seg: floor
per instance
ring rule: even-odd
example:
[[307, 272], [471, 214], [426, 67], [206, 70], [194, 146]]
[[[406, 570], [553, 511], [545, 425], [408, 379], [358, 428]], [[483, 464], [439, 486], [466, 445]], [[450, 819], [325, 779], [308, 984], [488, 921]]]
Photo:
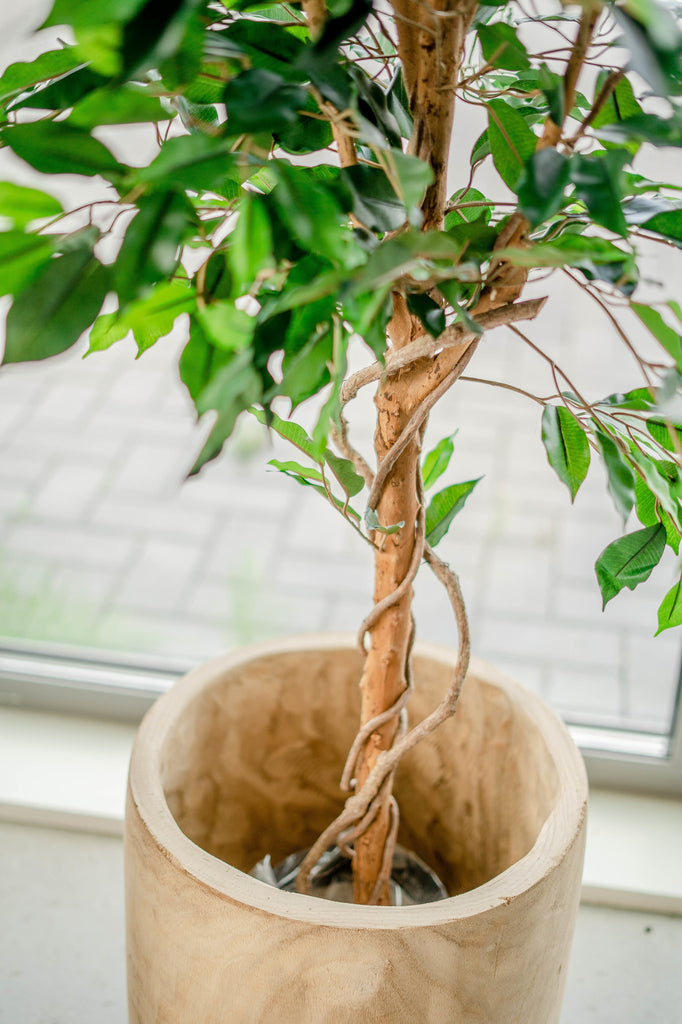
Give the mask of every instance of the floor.
[[[124, 919], [122, 893], [122, 843], [116, 838], [0, 823], [0, 905], [3, 909], [3, 925], [0, 931], [0, 1024], [121, 1024], [126, 1018], [124, 963]], [[679, 977], [682, 973], [682, 919], [584, 906], [580, 908], [561, 1024], [681, 1024]]]

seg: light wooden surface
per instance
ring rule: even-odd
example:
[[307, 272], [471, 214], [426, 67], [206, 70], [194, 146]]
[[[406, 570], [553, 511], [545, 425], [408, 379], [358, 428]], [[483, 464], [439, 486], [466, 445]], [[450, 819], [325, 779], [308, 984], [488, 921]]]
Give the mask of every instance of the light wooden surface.
[[[267, 851], [275, 859], [309, 843], [339, 807], [338, 776], [356, 722], [360, 660], [350, 641], [332, 637], [283, 642], [219, 659], [197, 671], [155, 706], [141, 728], [131, 767], [126, 843], [130, 1024], [271, 1024], [375, 1024], [554, 1024], [558, 1020], [572, 930], [579, 896], [584, 834], [586, 783], [579, 756], [559, 721], [536, 698], [475, 661], [456, 718], [419, 749], [401, 771], [397, 792], [403, 814], [401, 838], [438, 871], [453, 897], [440, 903], [408, 908], [359, 908], [277, 891], [243, 874]], [[427, 713], [445, 687], [452, 656], [423, 646], [416, 660], [413, 719]]]

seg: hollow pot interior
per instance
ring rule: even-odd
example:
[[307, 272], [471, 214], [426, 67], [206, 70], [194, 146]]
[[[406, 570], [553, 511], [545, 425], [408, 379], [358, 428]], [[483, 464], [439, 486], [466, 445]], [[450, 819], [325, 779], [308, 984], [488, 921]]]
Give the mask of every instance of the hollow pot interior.
[[[397, 774], [396, 793], [401, 809], [400, 841], [436, 870], [452, 898], [423, 907], [359, 908], [278, 891], [244, 874], [267, 853], [275, 861], [311, 844], [344, 803], [337, 783], [357, 725], [361, 658], [350, 639], [329, 637], [292, 640], [220, 658], [191, 674], [155, 705], [142, 726], [132, 759], [126, 829], [126, 867], [130, 1021], [136, 1022], [313, 1022], [421, 1022], [471, 1024], [551, 1024], [558, 1019], [566, 964], [579, 893], [583, 849], [586, 784], [582, 762], [562, 724], [536, 697], [482, 663], [473, 661], [455, 717], [410, 754]], [[411, 722], [417, 722], [439, 702], [453, 667], [453, 655], [424, 645], [415, 654]]]

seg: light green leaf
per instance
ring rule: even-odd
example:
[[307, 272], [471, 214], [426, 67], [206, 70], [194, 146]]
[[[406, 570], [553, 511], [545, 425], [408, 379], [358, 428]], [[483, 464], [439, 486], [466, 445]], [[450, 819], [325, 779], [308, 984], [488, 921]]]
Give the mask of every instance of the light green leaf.
[[18, 294], [30, 284], [42, 265], [48, 262], [51, 256], [53, 243], [49, 237], [16, 231], [0, 232], [0, 292], [5, 295]]
[[212, 303], [197, 313], [197, 317], [209, 338], [216, 346], [228, 351], [239, 351], [248, 347], [255, 331], [256, 319], [248, 314], [243, 310], [236, 308], [232, 300], [224, 300]]
[[584, 429], [573, 414], [563, 406], [546, 405], [542, 418], [542, 439], [546, 449], [549, 462], [559, 477], [569, 489], [572, 502], [587, 473], [590, 462], [589, 444]]
[[626, 535], [609, 544], [600, 555], [595, 564], [595, 570], [603, 598], [603, 607], [625, 587], [632, 590], [640, 583], [648, 579], [655, 566], [659, 563], [665, 548], [665, 530], [661, 523]]
[[469, 495], [481, 478], [476, 479], [452, 485], [435, 494], [428, 505], [426, 512], [426, 541], [432, 546], [436, 546], [446, 534], [454, 518], [464, 506]]
[[454, 445], [453, 440], [457, 432], [456, 430], [454, 433], [443, 439], [426, 455], [422, 467], [423, 483], [425, 491], [430, 488], [448, 467], [452, 455], [454, 451]]
[[292, 421], [284, 420], [276, 414], [270, 411], [269, 417], [263, 409], [250, 409], [251, 412], [259, 422], [267, 426], [280, 436], [289, 441], [315, 462], [319, 462], [317, 448], [312, 439], [300, 425]]
[[655, 635], [657, 635], [666, 629], [682, 625], [682, 577], [668, 592], [658, 610], [658, 628]]
[[106, 349], [132, 332], [140, 355], [157, 341], [171, 332], [178, 316], [186, 312], [192, 312], [196, 303], [194, 291], [181, 281], [162, 282], [143, 298], [131, 303], [120, 313], [111, 313], [100, 316], [91, 331], [89, 353]]
[[365, 524], [368, 530], [378, 532], [387, 535], [392, 535], [398, 533], [405, 525], [404, 521], [386, 526], [382, 525], [379, 520], [375, 509], [367, 508], [364, 516]]
[[39, 190], [18, 185], [8, 182], [0, 182], [0, 216], [11, 218], [17, 228], [22, 228], [34, 220], [55, 216], [61, 213], [63, 208], [60, 202], [52, 196]]
[[326, 449], [324, 455], [325, 461], [338, 481], [346, 494], [351, 498], [363, 490], [365, 483], [364, 479], [357, 473], [353, 464], [350, 460], [339, 457], [328, 449]]
[[632, 302], [631, 306], [632, 310], [675, 361], [678, 369], [682, 370], [682, 337], [665, 322], [661, 314], [651, 307], [643, 304]]

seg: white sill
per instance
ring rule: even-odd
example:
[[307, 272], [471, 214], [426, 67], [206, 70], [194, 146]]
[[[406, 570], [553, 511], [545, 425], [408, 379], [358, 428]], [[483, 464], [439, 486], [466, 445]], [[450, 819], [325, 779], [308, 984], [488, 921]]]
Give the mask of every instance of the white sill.
[[[135, 732], [134, 725], [24, 710], [0, 708], [0, 820], [117, 835], [121, 835], [128, 761]], [[593, 789], [591, 795], [586, 859], [583, 880], [583, 902], [682, 915], [682, 800]]]

